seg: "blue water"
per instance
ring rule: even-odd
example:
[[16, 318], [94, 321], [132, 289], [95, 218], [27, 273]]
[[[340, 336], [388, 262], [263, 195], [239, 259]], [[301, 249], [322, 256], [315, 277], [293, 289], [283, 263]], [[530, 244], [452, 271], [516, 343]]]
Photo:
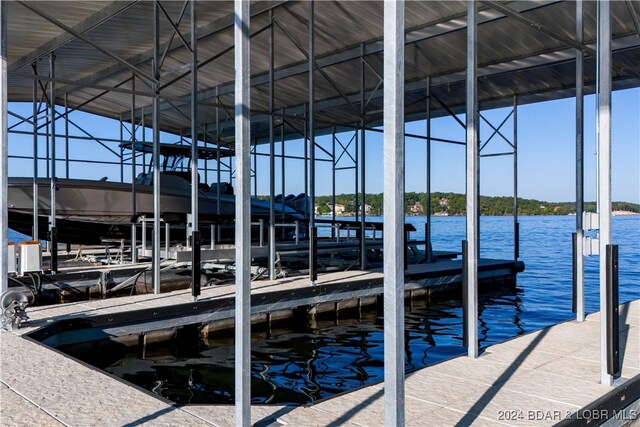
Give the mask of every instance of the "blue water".
[[[522, 317], [527, 331], [539, 329], [572, 317], [571, 308], [572, 278], [572, 234], [575, 230], [575, 216], [524, 216], [519, 218], [520, 228], [520, 258], [526, 265], [525, 271], [517, 276], [518, 287], [522, 290]], [[640, 298], [640, 215], [612, 217], [612, 243], [619, 245], [619, 291], [620, 303]], [[480, 222], [481, 246], [480, 257], [508, 259], [513, 258], [513, 217], [486, 217], [482, 216]], [[433, 217], [432, 222], [432, 246], [434, 250], [460, 250], [461, 241], [465, 236], [465, 217]], [[585, 257], [585, 304], [587, 312], [599, 311], [599, 262], [597, 256]], [[424, 239], [425, 217], [410, 217], [406, 220], [414, 225], [418, 232], [412, 233], [412, 238]]]
[[[310, 325], [286, 324], [272, 330], [252, 332], [252, 403], [299, 405], [311, 402], [382, 380], [383, 370], [383, 315], [374, 306], [363, 310], [362, 317], [323, 321]], [[571, 307], [572, 276], [571, 265], [571, 235], [575, 226], [575, 217], [568, 216], [520, 217], [520, 259], [526, 263], [526, 271], [518, 275], [516, 289], [492, 291], [481, 295], [479, 303], [480, 343], [483, 347], [572, 318]], [[178, 403], [233, 403], [234, 354], [233, 337], [228, 335], [211, 336], [206, 340], [177, 340], [149, 349], [142, 358], [137, 349], [113, 344], [108, 351], [77, 352], [72, 349], [61, 349], [104, 370]], [[460, 301], [454, 299], [436, 302], [416, 301], [405, 309], [405, 351], [406, 371], [412, 371], [466, 352], [461, 344], [462, 312]], [[640, 216], [621, 216], [613, 218], [613, 243], [619, 244], [619, 261], [620, 303], [640, 297]], [[481, 217], [481, 257], [511, 259], [513, 252], [513, 219], [509, 217]], [[432, 223], [433, 250], [459, 250], [465, 228], [464, 217], [435, 217]], [[586, 308], [589, 313], [598, 310], [599, 289], [597, 256], [585, 260]], [[410, 237], [424, 239], [424, 217], [411, 217], [406, 219], [419, 230]]]

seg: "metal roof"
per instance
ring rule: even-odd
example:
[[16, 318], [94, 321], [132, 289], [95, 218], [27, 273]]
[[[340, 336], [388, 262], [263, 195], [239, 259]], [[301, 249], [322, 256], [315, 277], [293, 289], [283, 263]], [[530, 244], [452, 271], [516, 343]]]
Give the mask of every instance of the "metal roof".
[[[48, 53], [55, 52], [56, 102], [61, 105], [66, 93], [69, 107], [113, 118], [130, 120], [132, 75], [130, 64], [143, 74], [150, 77], [153, 42], [153, 17], [151, 1], [8, 1], [9, 101], [32, 101], [34, 62], [42, 75], [49, 73]], [[478, 95], [482, 109], [512, 104], [517, 94], [519, 104], [573, 96], [576, 48], [569, 43], [575, 39], [575, 2], [537, 0], [533, 1], [481, 2], [478, 19]], [[359, 123], [361, 52], [365, 58], [366, 124], [380, 124], [382, 113], [382, 93], [379, 77], [382, 73], [383, 3], [371, 1], [316, 1], [315, 6], [315, 57], [321, 71], [316, 71], [316, 119], [319, 133], [333, 126], [349, 126]], [[410, 1], [406, 3], [406, 35], [405, 64], [407, 120], [424, 118], [426, 78], [431, 77], [432, 93], [455, 113], [463, 111], [465, 101], [464, 84], [466, 61], [466, 1]], [[302, 118], [308, 98], [308, 69], [307, 62], [309, 2], [303, 1], [253, 1], [251, 26], [252, 116], [253, 136], [263, 140], [268, 134], [268, 46], [270, 10], [275, 18], [275, 110], [284, 109], [289, 124]], [[197, 1], [198, 57], [202, 65], [198, 74], [199, 121], [215, 134], [215, 106], [219, 106], [220, 124], [233, 109], [233, 54], [232, 1]], [[188, 134], [190, 85], [189, 72], [190, 52], [173, 32], [169, 20], [160, 16], [160, 52], [168, 51], [161, 72], [161, 127], [163, 131]], [[613, 67], [614, 88], [640, 86], [640, 5], [639, 1], [612, 1]], [[584, 5], [585, 85], [588, 94], [595, 81], [595, 63], [589, 52], [595, 48], [596, 24], [596, 2], [586, 1]], [[180, 1], [164, 1], [160, 3], [188, 41], [190, 24], [187, 3]], [[144, 110], [150, 124], [150, 89], [140, 78], [136, 78], [136, 116]], [[224, 141], [233, 141], [233, 124], [229, 119], [220, 131]], [[433, 104], [432, 117], [447, 114], [437, 102]], [[287, 127], [288, 138], [298, 137], [292, 126]], [[65, 30], [65, 26], [82, 35], [84, 41]], [[88, 40], [111, 54], [110, 56], [90, 45]]]

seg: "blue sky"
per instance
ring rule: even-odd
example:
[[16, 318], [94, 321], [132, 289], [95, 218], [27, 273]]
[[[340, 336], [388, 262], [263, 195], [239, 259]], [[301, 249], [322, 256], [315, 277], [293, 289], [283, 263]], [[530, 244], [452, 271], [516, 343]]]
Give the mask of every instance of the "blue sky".
[[[549, 102], [518, 106], [518, 142], [519, 196], [551, 201], [571, 201], [575, 199], [575, 99], [570, 98]], [[613, 92], [612, 166], [612, 199], [640, 203], [640, 88]], [[465, 193], [465, 146], [432, 142], [432, 191]], [[513, 160], [511, 156], [485, 158], [481, 159], [481, 195], [512, 195]], [[595, 200], [596, 177], [595, 96], [585, 96], [585, 195], [587, 200]], [[426, 191], [425, 155], [425, 140], [406, 138], [406, 191]], [[382, 192], [382, 134], [368, 131], [366, 163], [367, 192]], [[119, 126], [117, 121], [99, 118], [83, 113], [73, 113], [71, 119], [98, 137], [119, 138]], [[120, 165], [99, 166], [74, 162], [70, 165], [71, 178], [99, 179], [105, 176], [114, 181], [120, 181]], [[70, 142], [71, 158], [81, 159], [117, 161], [116, 156], [94, 142], [76, 140]], [[432, 137], [464, 141], [464, 130], [453, 118], [445, 117], [432, 120]], [[299, 160], [286, 160], [285, 193], [298, 193], [303, 191], [303, 162]], [[316, 195], [331, 194], [331, 162], [318, 162]], [[30, 136], [10, 134], [9, 154], [31, 156], [32, 140]], [[337, 171], [337, 194], [354, 192], [354, 170]], [[9, 172], [11, 176], [32, 176], [32, 160], [9, 159]], [[268, 157], [258, 157], [258, 194], [268, 194]], [[509, 151], [510, 147], [496, 135], [482, 152], [495, 153]], [[498, 109], [483, 112], [486, 118], [497, 126], [511, 109]], [[425, 135], [425, 121], [419, 121], [406, 124], [407, 133]], [[289, 141], [286, 146], [287, 155], [303, 155], [302, 141]], [[31, 104], [11, 103], [10, 110], [25, 116], [30, 115]], [[510, 118], [500, 131], [507, 137], [512, 137], [513, 124]], [[280, 162], [276, 160], [276, 193], [281, 192]], [[319, 137], [317, 143], [330, 150], [331, 136]], [[486, 140], [492, 131], [483, 124], [480, 135], [481, 142]], [[57, 141], [58, 157], [64, 156], [64, 140]], [[172, 135], [162, 135], [163, 142], [176, 142], [179, 137]], [[64, 177], [64, 160], [57, 163], [58, 176]], [[208, 171], [207, 182], [215, 182], [215, 172]], [[339, 135], [342, 142], [347, 143], [351, 135]], [[40, 154], [44, 153], [44, 138], [40, 138]], [[81, 135], [80, 131], [71, 126], [71, 135]], [[104, 143], [116, 151], [120, 151], [115, 143]], [[131, 171], [127, 167], [124, 181], [129, 181]], [[339, 166], [349, 166], [345, 155]], [[63, 132], [63, 121], [57, 123], [59, 133]], [[40, 171], [44, 174], [45, 162], [40, 161]], [[16, 122], [15, 118], [9, 117], [9, 126]], [[269, 146], [263, 146], [258, 151], [267, 152]], [[222, 180], [229, 180], [227, 171]], [[275, 151], [280, 152], [281, 147], [278, 143]], [[325, 156], [318, 150], [317, 158]], [[20, 129], [30, 130], [29, 126]]]

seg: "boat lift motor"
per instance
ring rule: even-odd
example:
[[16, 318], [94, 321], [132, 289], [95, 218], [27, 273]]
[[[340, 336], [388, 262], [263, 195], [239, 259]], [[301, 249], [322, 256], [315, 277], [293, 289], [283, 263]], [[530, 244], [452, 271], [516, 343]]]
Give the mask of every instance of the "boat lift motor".
[[0, 307], [2, 311], [0, 318], [0, 323], [1, 327], [9, 331], [15, 326], [19, 328], [22, 322], [28, 320], [28, 317], [26, 313], [26, 308], [28, 304], [28, 298], [21, 292], [17, 290], [6, 290], [0, 297]]

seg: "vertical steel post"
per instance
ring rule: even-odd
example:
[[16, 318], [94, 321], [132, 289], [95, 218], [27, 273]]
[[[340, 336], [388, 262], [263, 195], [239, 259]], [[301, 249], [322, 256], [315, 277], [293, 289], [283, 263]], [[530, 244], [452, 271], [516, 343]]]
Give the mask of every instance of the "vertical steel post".
[[191, 209], [192, 222], [191, 227], [192, 233], [191, 237], [192, 251], [192, 294], [194, 302], [200, 293], [200, 238], [198, 218], [199, 179], [198, 166], [198, 149], [197, 100], [198, 57], [197, 56], [197, 33], [196, 0], [190, 0], [190, 13], [191, 37], [190, 41], [191, 53], [191, 94], [190, 98], [191, 122]]
[[[124, 167], [123, 154], [124, 152], [122, 144], [124, 141], [124, 128], [122, 118], [122, 114], [120, 114], [119, 117], [119, 139], [120, 161], [120, 180], [122, 184], [124, 181]], [[65, 111], [66, 109], [66, 93], [65, 95]]]
[[[309, 39], [308, 76], [309, 104], [309, 134], [310, 156], [310, 191], [309, 195], [310, 199], [309, 226], [310, 233], [315, 226], [315, 161], [315, 85], [314, 81], [315, 67], [315, 45], [314, 22], [314, 0], [309, 1], [309, 11], [308, 34]], [[312, 265], [314, 261], [312, 252], [310, 249], [309, 254], [310, 285], [315, 285], [315, 281], [311, 275]]]
[[[354, 169], [354, 201], [355, 221], [358, 222], [360, 217], [359, 212], [360, 208], [359, 197], [359, 188], [358, 181], [359, 165], [360, 161], [359, 156], [359, 133], [357, 129], [354, 132]], [[356, 236], [359, 231], [359, 227], [357, 227]]]
[[[285, 155], [286, 157], [285, 148], [285, 121], [284, 123], [285, 112], [284, 107], [281, 111], [282, 122], [280, 126], [280, 130], [281, 152], [281, 188], [283, 200], [284, 205], [284, 199], [286, 195], [285, 192]], [[285, 218], [285, 213], [283, 209], [281, 215], [283, 221]], [[285, 230], [286, 229], [282, 228], [282, 233], [284, 237]]]
[[517, 131], [518, 109], [518, 100], [517, 95], [514, 96], [513, 113], [513, 206], [514, 212], [513, 216], [514, 248], [514, 252], [513, 257], [514, 261], [517, 261], [519, 257], [519, 233], [518, 210], [518, 135]]
[[[269, 276], [270, 280], [276, 280], [275, 263], [276, 248], [275, 209], [275, 134], [274, 111], [274, 30], [273, 11], [271, 8], [269, 15], [270, 26], [269, 31], [269, 110], [270, 117], [269, 120], [269, 193], [270, 199], [269, 208], [269, 236], [268, 240], [269, 246]], [[306, 135], [305, 137], [305, 147], [306, 145]], [[298, 231], [296, 228], [296, 236]]]
[[433, 256], [431, 242], [431, 233], [432, 229], [431, 224], [431, 77], [428, 77], [426, 91], [427, 91], [426, 108], [426, 186], [426, 197], [425, 204], [426, 216], [425, 239], [425, 251], [427, 264], [433, 262]]
[[[146, 133], [145, 116], [144, 107], [145, 106], [141, 107], [141, 122], [140, 122], [142, 129], [142, 143], [144, 147], [146, 140]], [[142, 152], [142, 172], [146, 172], [146, 154], [144, 150]]]
[[[70, 178], [69, 173], [69, 116], [68, 118], [69, 113], [68, 106], [68, 95], [65, 91], [64, 99], [65, 119], [65, 176], [68, 180]], [[122, 148], [121, 153], [122, 155]]]
[[361, 44], [360, 48], [361, 50], [360, 89], [360, 102], [361, 106], [360, 113], [361, 117], [360, 124], [360, 139], [361, 147], [360, 151], [361, 155], [360, 165], [361, 181], [361, 210], [360, 237], [360, 269], [365, 271], [367, 264], [367, 254], [365, 234], [366, 230], [366, 184], [365, 186], [366, 172], [365, 144], [366, 140], [365, 119], [366, 114], [365, 97], [366, 81], [364, 55], [365, 55], [364, 44]]
[[610, 244], [606, 248], [607, 277], [606, 290], [606, 304], [609, 308], [607, 321], [608, 325], [607, 334], [607, 374], [614, 376], [620, 374], [619, 329], [619, 298], [618, 249], [618, 245]]
[[131, 140], [131, 183], [132, 205], [131, 230], [131, 257], [132, 263], [137, 263], [138, 258], [137, 255], [137, 227], [136, 223], [137, 219], [137, 204], [136, 187], [135, 183], [136, 179], [136, 153], [135, 142], [136, 144], [135, 117], [136, 102], [135, 93], [135, 73], [132, 73], [132, 89], [131, 112], [131, 131], [132, 135]]
[[467, 286], [468, 304], [466, 308], [467, 312], [468, 342], [468, 356], [474, 358], [478, 357], [478, 324], [477, 301], [478, 269], [478, 243], [479, 239], [478, 222], [478, 141], [477, 77], [477, 28], [476, 24], [477, 4], [474, 0], [467, 0], [467, 63], [466, 86], [466, 217], [466, 239], [468, 243], [468, 255], [466, 259]]
[[[216, 159], [217, 157], [217, 169], [216, 173], [217, 185], [218, 186], [216, 194], [216, 213], [219, 223], [220, 213], [220, 206], [221, 200], [220, 196], [221, 172], [220, 144], [220, 135], [221, 133], [219, 129], [219, 109], [218, 105], [219, 101], [219, 90], [216, 85], [215, 92], [216, 101], [215, 114], [216, 131], [217, 137], [216, 142], [217, 150], [218, 148]], [[217, 240], [220, 241], [221, 239], [221, 226], [218, 222], [217, 231]], [[231, 184], [231, 181], [228, 183]]]
[[308, 148], [309, 150], [308, 143], [308, 114], [307, 105], [305, 102], [304, 107], [304, 111], [303, 118], [304, 122], [303, 126], [304, 142], [303, 146], [304, 150], [303, 154], [304, 158], [304, 192], [307, 197], [309, 194], [309, 187], [308, 178], [309, 180], [308, 171]]
[[55, 113], [55, 85], [54, 81], [55, 75], [55, 53], [50, 53], [50, 76], [52, 80], [49, 84], [50, 92], [50, 126], [51, 136], [50, 141], [51, 145], [50, 152], [51, 156], [50, 165], [50, 228], [50, 243], [51, 241], [50, 252], [51, 260], [50, 269], [52, 273], [57, 273], [57, 239], [56, 216], [56, 183], [57, 179], [56, 170], [56, 129], [55, 124], [56, 120]]
[[[33, 85], [33, 104], [32, 108], [33, 120], [33, 195], [33, 240], [39, 240], [39, 198], [38, 175], [38, 162], [39, 164], [38, 155], [38, 105], [38, 81], [34, 78]], [[37, 77], [37, 61], [33, 63], [34, 77]]]
[[383, 114], [384, 132], [383, 152], [384, 160], [383, 172], [384, 178], [384, 260], [383, 264], [384, 278], [384, 425], [389, 426], [403, 426], [405, 421], [404, 377], [404, 222], [404, 182], [405, 178], [404, 157], [404, 1], [384, 0], [384, 74], [384, 110]]
[[[584, 300], [584, 262], [583, 231], [584, 193], [584, 77], [583, 73], [584, 67], [584, 53], [579, 48], [576, 53], [576, 161], [576, 253], [574, 269], [575, 271], [575, 304], [576, 320], [579, 322], [584, 321], [585, 317]], [[576, 0], [576, 42], [583, 43], [583, 0]]]
[[0, 293], [8, 290], [8, 268], [9, 264], [8, 255], [8, 205], [6, 201], [8, 198], [8, 116], [7, 118], [8, 104], [7, 67], [7, 2], [1, 2], [0, 5], [0, 196], [3, 202], [0, 217]]
[[251, 371], [250, 358], [251, 344], [250, 340], [251, 322], [250, 251], [251, 247], [250, 224], [250, 60], [250, 14], [249, 1], [235, 0], [234, 50], [235, 64], [235, 142], [236, 164], [236, 219], [235, 226], [236, 266], [235, 340], [235, 421], [237, 426], [249, 426], [251, 422], [251, 414], [250, 401], [251, 397], [250, 380]]
[[[336, 230], [335, 226], [336, 216], [335, 206], [336, 204], [336, 148], [335, 125], [332, 128], [332, 238], [334, 238], [334, 233]], [[337, 233], [339, 235], [339, 229]]]
[[154, 20], [153, 29], [154, 35], [153, 58], [153, 65], [152, 70], [155, 81], [153, 84], [152, 113], [153, 141], [153, 216], [152, 264], [154, 293], [159, 294], [161, 290], [160, 281], [160, 237], [161, 233], [160, 224], [160, 151], [159, 146], [160, 142], [159, 119], [160, 112], [159, 103], [159, 84], [157, 83], [160, 77], [159, 50], [159, 7], [157, 2], [153, 3]]
[[601, 339], [601, 383], [605, 385], [611, 385], [613, 379], [607, 370], [607, 356], [609, 349], [607, 338], [607, 332], [610, 307], [606, 304], [607, 298], [606, 288], [607, 278], [606, 248], [611, 242], [611, 26], [610, 5], [609, 1], [597, 2], [597, 19], [598, 27], [597, 50], [597, 139], [598, 165], [598, 200], [599, 222], [600, 299]]

